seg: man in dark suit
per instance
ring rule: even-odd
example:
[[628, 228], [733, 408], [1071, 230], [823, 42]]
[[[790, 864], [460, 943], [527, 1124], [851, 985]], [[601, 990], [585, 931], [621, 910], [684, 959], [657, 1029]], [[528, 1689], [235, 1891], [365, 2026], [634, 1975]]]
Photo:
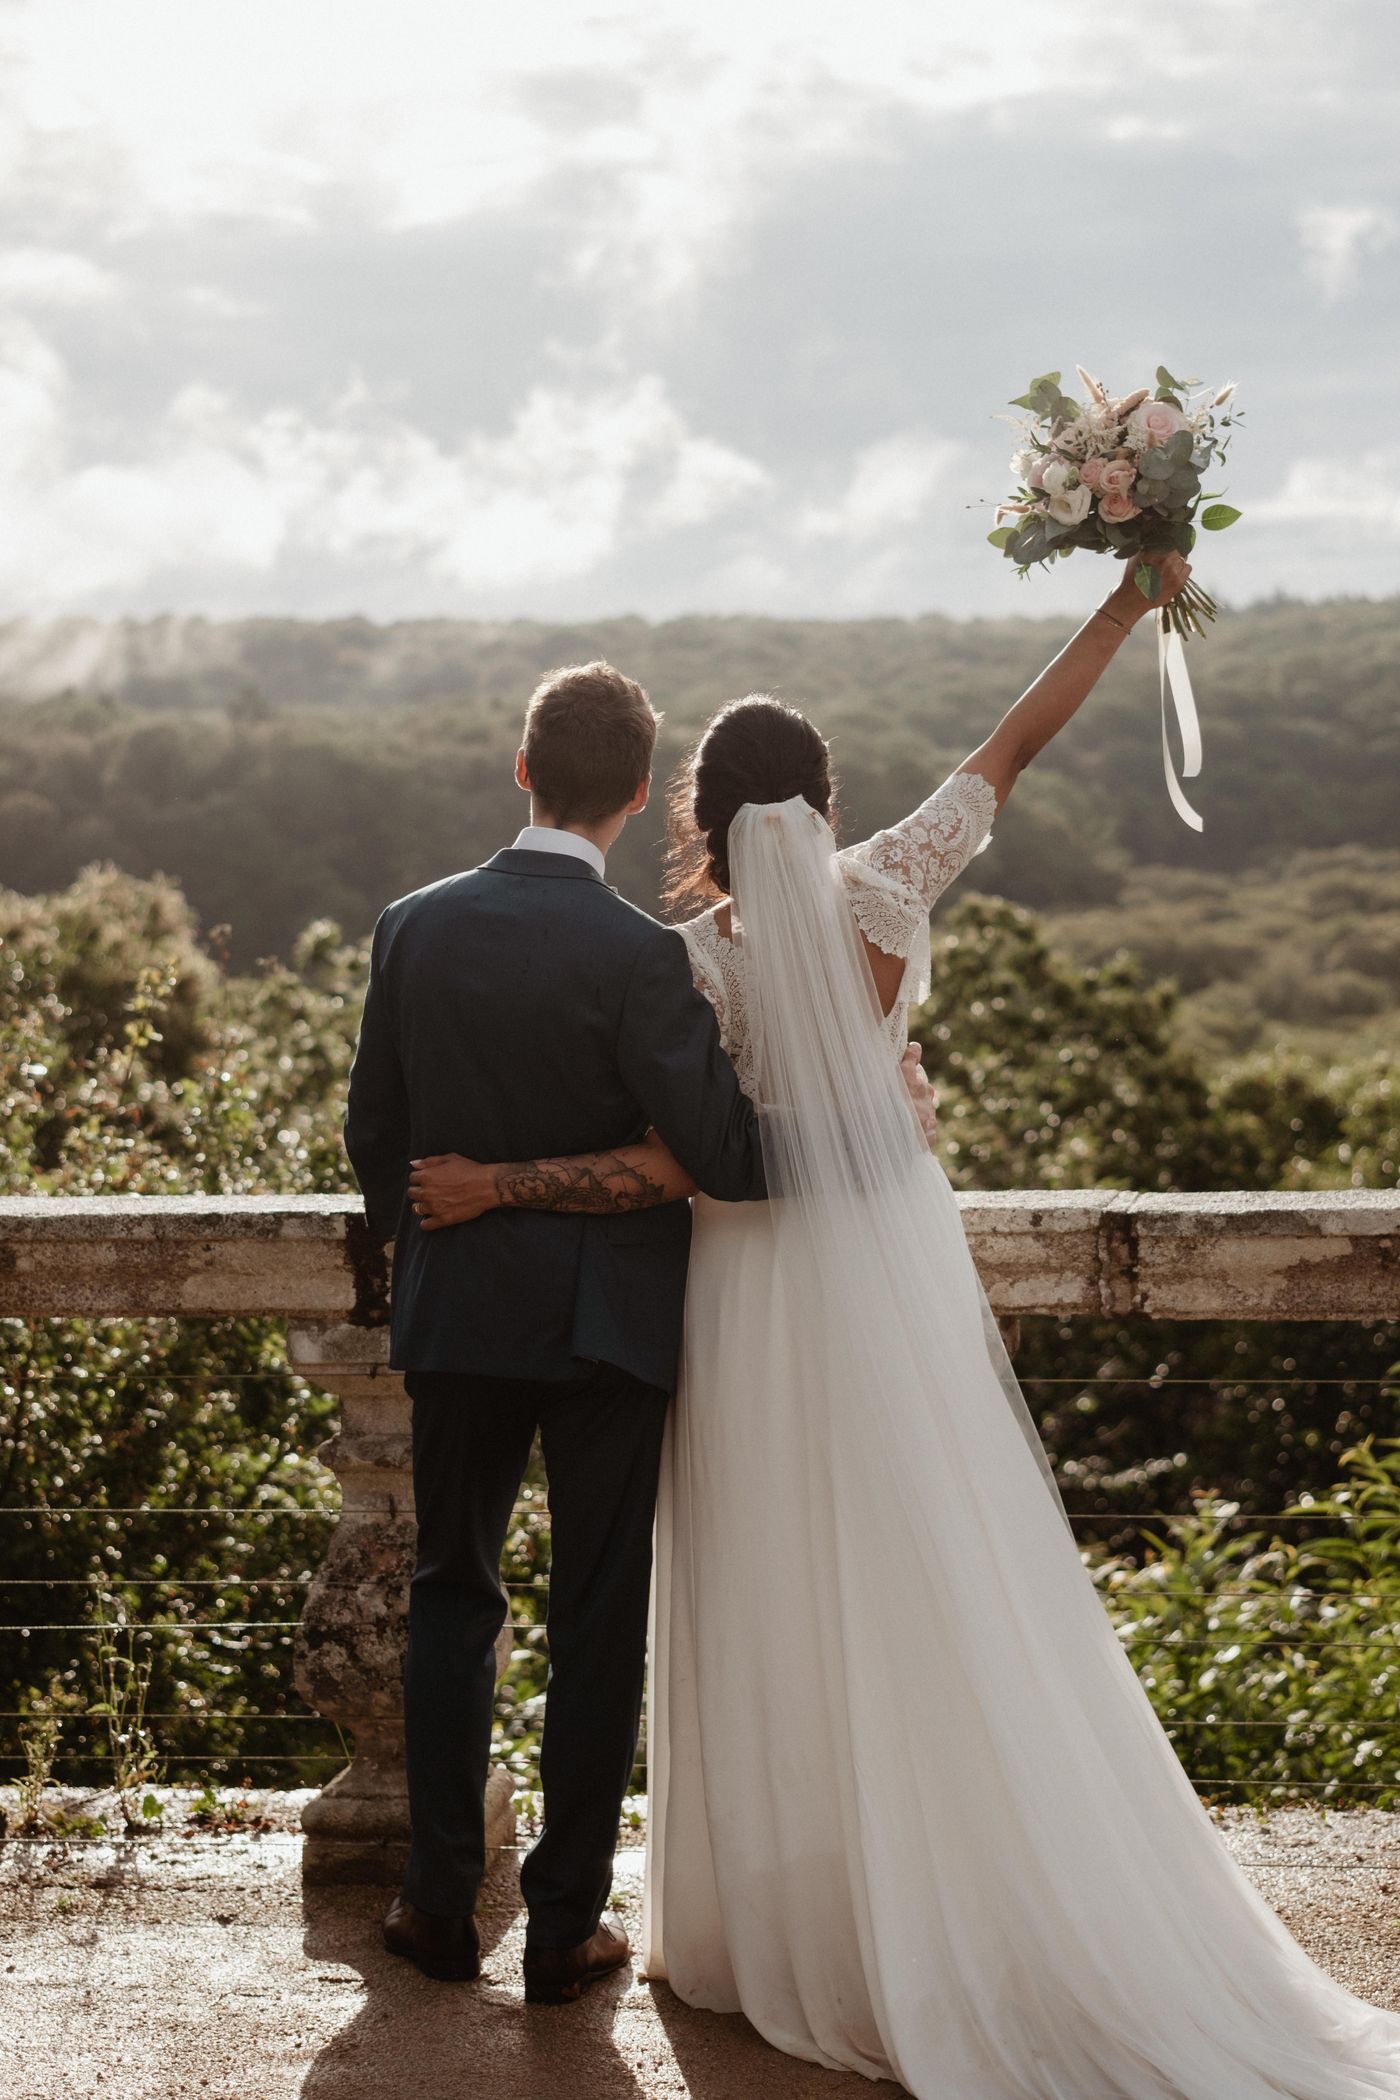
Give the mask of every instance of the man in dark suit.
[[588, 1216], [503, 1208], [443, 1231], [422, 1231], [406, 1197], [411, 1162], [437, 1153], [509, 1161], [608, 1150], [657, 1132], [702, 1191], [727, 1201], [764, 1195], [757, 1121], [721, 1048], [713, 1011], [693, 986], [682, 938], [624, 902], [603, 880], [605, 851], [647, 799], [657, 719], [643, 689], [603, 662], [554, 672], [530, 700], [516, 778], [532, 797], [532, 822], [509, 850], [388, 906], [374, 930], [369, 988], [350, 1083], [344, 1137], [374, 1231], [395, 1241], [391, 1357], [411, 1396], [418, 1537], [405, 1672], [406, 1753], [413, 1841], [402, 1892], [385, 1921], [385, 1944], [439, 1978], [472, 1978], [479, 1966], [473, 1910], [484, 1867], [483, 1803], [494, 1696], [494, 1645], [506, 1614], [498, 1563], [537, 1429], [548, 1473], [552, 1522], [549, 1680], [542, 1757], [545, 1826], [520, 1871], [527, 1912], [526, 1997], [564, 2003], [628, 1957], [626, 1935], [604, 1918], [621, 1803], [631, 1773], [640, 1721], [654, 1511], [662, 1431], [678, 1362], [690, 1225], [686, 1202]]

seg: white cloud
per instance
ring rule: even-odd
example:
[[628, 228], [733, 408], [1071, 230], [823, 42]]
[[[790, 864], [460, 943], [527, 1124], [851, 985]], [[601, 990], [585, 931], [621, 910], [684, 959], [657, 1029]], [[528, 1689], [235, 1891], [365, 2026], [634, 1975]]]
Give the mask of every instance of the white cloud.
[[1400, 448], [1388, 447], [1350, 458], [1303, 457], [1293, 462], [1277, 495], [1250, 505], [1249, 517], [1259, 523], [1308, 524], [1335, 522], [1388, 535], [1400, 535]]
[[107, 303], [116, 296], [121, 286], [115, 274], [80, 254], [64, 250], [28, 246], [0, 250], [0, 299], [22, 307], [81, 307]]
[[208, 439], [177, 410], [148, 457], [137, 464], [100, 459], [77, 464], [72, 458], [72, 394], [65, 368], [53, 350], [28, 323], [11, 323], [0, 336], [0, 456], [7, 484], [7, 532], [0, 546], [0, 594], [20, 607], [44, 610], [82, 603], [96, 593], [137, 589], [150, 575], [197, 548], [203, 564], [267, 568], [280, 541], [275, 505], [246, 462]]
[[180, 298], [189, 311], [215, 321], [238, 321], [257, 317], [263, 310], [258, 302], [226, 292], [217, 285], [192, 284], [181, 289]]
[[772, 477], [758, 463], [730, 447], [709, 440], [687, 436], [677, 442], [673, 467], [666, 485], [648, 506], [649, 523], [656, 529], [678, 529], [704, 524], [744, 505], [746, 500], [769, 491]]
[[378, 547], [401, 558], [416, 552], [442, 579], [477, 591], [578, 577], [656, 531], [711, 520], [765, 485], [763, 470], [734, 451], [691, 432], [658, 379], [649, 374], [626, 386], [586, 394], [538, 386], [529, 394], [506, 433], [472, 435], [452, 453], [371, 409], [342, 433], [297, 433], [290, 446], [270, 448], [281, 473], [287, 456], [312, 447], [325, 463], [307, 525], [335, 551], [358, 553]]
[[1105, 125], [1105, 134], [1113, 143], [1136, 144], [1142, 142], [1165, 143], [1177, 143], [1188, 136], [1188, 124], [1180, 117], [1156, 119], [1132, 113], [1112, 116]]
[[1380, 253], [1400, 239], [1400, 223], [1389, 209], [1373, 204], [1310, 207], [1300, 214], [1299, 225], [1307, 271], [1328, 300], [1337, 300], [1359, 287], [1363, 258]]
[[10, 484], [38, 481], [58, 462], [67, 377], [56, 354], [31, 323], [17, 319], [0, 324], [0, 472]]
[[810, 506], [802, 515], [798, 529], [809, 538], [838, 540], [857, 545], [908, 529], [923, 515], [936, 492], [950, 484], [961, 459], [962, 447], [946, 440], [920, 432], [905, 432], [879, 440], [857, 453], [845, 489], [833, 504]]
[[0, 595], [16, 605], [45, 610], [137, 591], [169, 574], [193, 568], [215, 588], [230, 577], [258, 577], [286, 557], [423, 566], [446, 585], [471, 592], [538, 587], [577, 577], [652, 534], [712, 522], [768, 486], [764, 470], [738, 452], [690, 429], [655, 375], [593, 392], [536, 387], [503, 433], [469, 433], [455, 448], [439, 445], [357, 383], [319, 419], [287, 407], [249, 418], [234, 399], [206, 385], [188, 385], [171, 401], [138, 459], [76, 461], [68, 378], [52, 349], [27, 325], [0, 342], [0, 430], [7, 444], [13, 530], [0, 554]]
[[519, 9], [445, 8], [440, 0], [401, 0], [393, 10], [328, 0], [242, 0], [235, 35], [216, 29], [209, 11], [183, 0], [129, 0], [120, 9], [78, 0], [22, 0], [8, 78], [11, 191], [47, 181], [56, 157], [105, 220], [127, 234], [167, 222], [238, 216], [289, 229], [314, 227], [327, 201], [349, 192], [369, 201], [380, 224], [403, 229], [436, 226], [513, 207], [555, 183], [575, 184], [573, 266], [583, 277], [623, 277], [663, 299], [693, 281], [698, 262], [777, 172], [867, 143], [889, 109], [952, 110], [1030, 90], [1055, 69], [1064, 33], [1052, 38], [1036, 0], [1011, 0], [950, 36], [941, 12], [908, 0], [868, 0], [858, 14], [832, 0], [651, 1], [647, 8], [541, 0]]

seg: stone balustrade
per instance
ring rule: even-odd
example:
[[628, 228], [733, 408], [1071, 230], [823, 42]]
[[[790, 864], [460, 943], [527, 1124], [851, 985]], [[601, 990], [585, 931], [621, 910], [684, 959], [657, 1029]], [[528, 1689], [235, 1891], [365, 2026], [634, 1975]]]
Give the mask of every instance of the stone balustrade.
[[[389, 1265], [351, 1196], [0, 1198], [0, 1317], [274, 1317], [287, 1321], [290, 1360], [309, 1379], [339, 1397], [340, 1429], [320, 1453], [342, 1483], [343, 1509], [331, 1546], [306, 1600], [297, 1640], [296, 1683], [309, 1704], [354, 1735], [354, 1759], [306, 1809], [305, 1873], [312, 1880], [396, 1881], [408, 1835], [401, 1738], [400, 1674], [413, 1519], [407, 1396], [387, 1361]], [[1021, 1315], [1282, 1321], [1400, 1318], [1400, 1197], [1393, 1192], [1162, 1194], [1095, 1191], [964, 1193], [958, 1197], [970, 1245], [993, 1308], [1010, 1332]], [[488, 1788], [488, 1840], [506, 1843], [514, 1830], [509, 1776], [496, 1771]]]

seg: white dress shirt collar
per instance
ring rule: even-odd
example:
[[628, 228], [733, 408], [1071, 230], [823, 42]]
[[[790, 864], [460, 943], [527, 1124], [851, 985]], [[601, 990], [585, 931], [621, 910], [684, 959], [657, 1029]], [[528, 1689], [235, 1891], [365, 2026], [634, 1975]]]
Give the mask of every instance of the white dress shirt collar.
[[593, 842], [575, 833], [551, 827], [530, 825], [521, 830], [514, 842], [514, 850], [555, 853], [583, 860], [601, 879], [605, 873], [604, 855]]

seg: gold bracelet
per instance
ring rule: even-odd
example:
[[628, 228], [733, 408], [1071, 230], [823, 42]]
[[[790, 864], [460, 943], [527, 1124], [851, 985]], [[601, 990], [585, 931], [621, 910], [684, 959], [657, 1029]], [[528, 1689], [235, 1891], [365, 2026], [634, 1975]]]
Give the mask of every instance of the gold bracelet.
[[1117, 616], [1108, 611], [1106, 607], [1101, 606], [1096, 609], [1096, 613], [1103, 616], [1125, 633], [1131, 631], [1129, 625], [1117, 618]]

